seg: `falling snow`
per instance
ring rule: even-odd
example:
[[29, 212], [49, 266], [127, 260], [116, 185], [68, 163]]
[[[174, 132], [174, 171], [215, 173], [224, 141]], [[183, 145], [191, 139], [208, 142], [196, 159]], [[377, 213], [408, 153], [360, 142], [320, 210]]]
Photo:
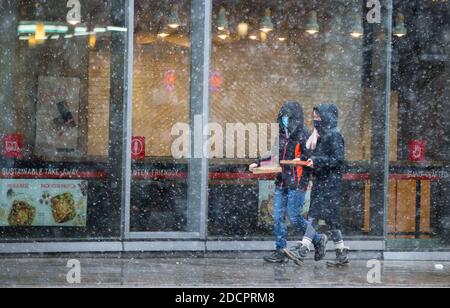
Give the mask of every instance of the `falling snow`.
[[[117, 0], [0, 0], [0, 225], [1, 285], [64, 285], [67, 259], [79, 260], [94, 273], [86, 279], [93, 285], [143, 285], [158, 276], [162, 286], [288, 286], [340, 284], [353, 287], [368, 283], [366, 260], [387, 258], [383, 266], [385, 285], [413, 285], [422, 278], [431, 285], [449, 286], [448, 263], [426, 263], [437, 258], [447, 260], [450, 241], [450, 4], [446, 1], [381, 1], [380, 11], [375, 1], [213, 0], [211, 11], [201, 3], [211, 1], [134, 0], [134, 9]], [[297, 242], [320, 251], [317, 241], [309, 242], [306, 225], [329, 237], [327, 265], [349, 247], [350, 269], [346, 277], [327, 272], [326, 261], [313, 268], [312, 252], [305, 260], [305, 272], [319, 271], [300, 280], [294, 263], [261, 268], [274, 249], [288, 248]], [[75, 253], [88, 251], [102, 254], [108, 263], [103, 267], [94, 259], [75, 256], [33, 259], [36, 253]], [[398, 252], [418, 253], [421, 263], [389, 263], [389, 257], [398, 258]], [[298, 114], [280, 112], [287, 102], [297, 102], [303, 111], [304, 122]], [[280, 162], [297, 158], [302, 161], [312, 160], [313, 165], [299, 167]], [[323, 103], [336, 105], [339, 116], [329, 109], [325, 114]], [[33, 264], [35, 274], [23, 275], [26, 264]], [[288, 201], [289, 191], [301, 193], [298, 199]], [[336, 117], [336, 126], [325, 126], [328, 117]], [[163, 257], [143, 254], [157, 251], [167, 253]], [[170, 273], [179, 268], [172, 278], [164, 280], [164, 273]], [[311, 149], [305, 146], [308, 139], [315, 144]], [[46, 278], [37, 274], [42, 267]], [[306, 228], [297, 226], [303, 220]]]

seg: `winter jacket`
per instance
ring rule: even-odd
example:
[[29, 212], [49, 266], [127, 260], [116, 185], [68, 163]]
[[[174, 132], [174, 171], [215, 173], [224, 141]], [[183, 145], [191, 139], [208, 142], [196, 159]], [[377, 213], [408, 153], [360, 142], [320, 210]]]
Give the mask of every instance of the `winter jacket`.
[[311, 158], [314, 164], [312, 171], [313, 184], [311, 196], [310, 216], [316, 219], [322, 219], [326, 221], [334, 227], [339, 229], [340, 217], [339, 213], [341, 204], [343, 175], [345, 158], [345, 145], [344, 140], [341, 134], [338, 130], [338, 108], [333, 104], [323, 104], [314, 109], [320, 115], [321, 121], [321, 126], [318, 131], [320, 136], [316, 148], [310, 152]]
[[[280, 110], [278, 118], [278, 122], [280, 126], [279, 143], [279, 160], [290, 160], [299, 159], [304, 160], [309, 157], [306, 148], [306, 143], [310, 133], [304, 125], [304, 116], [302, 106], [297, 102], [286, 102]], [[278, 188], [298, 189], [306, 192], [310, 178], [302, 171], [304, 171], [302, 167], [292, 166], [282, 166], [282, 173], [278, 174], [275, 183]], [[289, 117], [289, 126], [287, 132], [285, 130], [282, 124], [282, 118], [285, 116]], [[259, 166], [262, 161], [267, 161], [272, 159], [272, 155], [268, 154], [257, 161]]]

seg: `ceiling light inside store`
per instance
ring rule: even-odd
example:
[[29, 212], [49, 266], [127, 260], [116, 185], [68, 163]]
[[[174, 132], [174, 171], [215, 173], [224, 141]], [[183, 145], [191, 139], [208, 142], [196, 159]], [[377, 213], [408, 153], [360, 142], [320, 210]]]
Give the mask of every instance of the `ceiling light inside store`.
[[268, 33], [274, 29], [274, 27], [271, 16], [271, 11], [270, 9], [266, 9], [265, 13], [262, 19], [260, 27], [260, 31], [265, 32], [263, 33]]
[[262, 42], [263, 42], [267, 41], [268, 37], [268, 33], [262, 31], [261, 33], [260, 31], [260, 38]]
[[28, 44], [30, 48], [34, 48], [36, 45], [36, 39], [34, 35], [33, 35], [31, 36], [30, 36], [28, 40]]
[[318, 23], [317, 12], [315, 11], [311, 11], [311, 12], [309, 15], [308, 21], [306, 26], [306, 30], [305, 31], [309, 34], [313, 35], [319, 33], [320, 31], [320, 27]]
[[108, 31], [115, 32], [126, 32], [128, 31], [127, 28], [121, 27], [112, 26], [108, 26], [107, 29]]
[[226, 29], [222, 30], [219, 30], [218, 37], [223, 40], [225, 40], [230, 36], [230, 32]]
[[75, 27], [74, 32], [77, 33], [86, 33], [88, 30], [88, 28], [86, 27]]
[[222, 6], [220, 9], [220, 10], [217, 22], [217, 28], [220, 32], [221, 31], [228, 29], [229, 25], [228, 20], [226, 15], [227, 15], [226, 9]]
[[405, 19], [404, 15], [400, 13], [400, 14], [397, 15], [396, 20], [396, 24], [393, 32], [394, 36], [396, 36], [400, 38], [406, 36], [407, 34], [407, 29], [405, 25]]
[[[54, 33], [59, 34], [63, 34], [68, 32], [69, 28], [68, 26], [63, 24], [53, 23], [45, 22], [47, 23], [37, 22], [20, 22], [18, 28], [18, 34], [36, 34], [37, 31], [44, 31], [46, 35], [47, 34], [51, 34]], [[38, 30], [38, 25], [40, 25], [39, 28]], [[42, 26], [43, 24], [43, 28], [42, 30]]]
[[69, 20], [68, 23], [73, 26], [74, 26], [80, 23], [80, 21], [76, 20]]
[[353, 23], [352, 21], [351, 31], [350, 33], [353, 38], [359, 38], [363, 36], [364, 34], [364, 29], [362, 23], [362, 19], [359, 15], [355, 15], [354, 18]]
[[163, 27], [158, 33], [157, 36], [160, 38], [165, 38], [169, 36], [170, 36], [170, 32], [166, 29], [168, 28]]
[[95, 28], [94, 29], [94, 33], [105, 33], [107, 31], [106, 28], [102, 27], [97, 27]]
[[240, 38], [244, 38], [247, 37], [249, 30], [249, 25], [247, 23], [243, 22], [239, 23], [239, 24], [237, 28]]
[[89, 39], [89, 47], [92, 49], [94, 49], [96, 45], [97, 39], [95, 34], [90, 34]]
[[179, 16], [179, 7], [178, 5], [174, 5], [171, 10], [170, 16], [169, 18], [168, 27], [172, 29], [178, 29], [180, 26], [181, 22]]
[[20, 23], [18, 27], [18, 33], [23, 33], [21, 34], [30, 33], [34, 33], [36, 30], [36, 25], [34, 24], [24, 24]]
[[55, 32], [58, 33], [67, 33], [69, 29], [67, 26], [55, 26]]
[[285, 42], [288, 40], [290, 32], [290, 25], [288, 21], [289, 20], [286, 20], [282, 22], [277, 26], [276, 35], [277, 40], [281, 42]]
[[91, 34], [88, 32], [77, 32], [79, 33], [74, 33], [74, 36], [78, 37], [81, 36], [87, 36]]
[[249, 33], [249, 39], [254, 40], [258, 40], [260, 36], [260, 34], [261, 32], [256, 30], [256, 28], [252, 28], [254, 29]]
[[38, 23], [36, 24], [36, 28], [35, 37], [36, 43], [43, 43], [46, 39], [46, 34], [45, 27], [44, 23]]

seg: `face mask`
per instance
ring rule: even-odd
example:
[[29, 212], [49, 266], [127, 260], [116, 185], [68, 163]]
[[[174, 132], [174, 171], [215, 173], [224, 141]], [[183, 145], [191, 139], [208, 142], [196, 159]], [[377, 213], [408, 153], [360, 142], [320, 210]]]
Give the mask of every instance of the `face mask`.
[[285, 116], [283, 116], [281, 121], [282, 125], [285, 129], [287, 129], [289, 125], [289, 117]]
[[315, 120], [314, 122], [314, 126], [316, 130], [320, 131], [322, 127], [322, 121], [319, 121]]

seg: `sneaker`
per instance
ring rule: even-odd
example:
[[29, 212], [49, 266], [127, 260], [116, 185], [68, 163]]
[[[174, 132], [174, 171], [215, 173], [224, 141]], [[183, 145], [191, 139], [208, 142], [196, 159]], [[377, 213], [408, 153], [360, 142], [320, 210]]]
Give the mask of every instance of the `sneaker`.
[[293, 261], [298, 266], [303, 266], [304, 262], [304, 260], [309, 252], [309, 248], [300, 243], [298, 246], [295, 246], [290, 249], [285, 249], [284, 252], [287, 257], [288, 258]]
[[322, 234], [319, 242], [315, 246], [315, 256], [314, 258], [316, 262], [320, 261], [324, 259], [326, 255], [326, 248], [328, 241], [328, 237], [324, 234]]
[[269, 263], [284, 263], [286, 260], [286, 256], [283, 250], [276, 250], [276, 251], [272, 253], [273, 254], [264, 257], [264, 261], [268, 262]]

